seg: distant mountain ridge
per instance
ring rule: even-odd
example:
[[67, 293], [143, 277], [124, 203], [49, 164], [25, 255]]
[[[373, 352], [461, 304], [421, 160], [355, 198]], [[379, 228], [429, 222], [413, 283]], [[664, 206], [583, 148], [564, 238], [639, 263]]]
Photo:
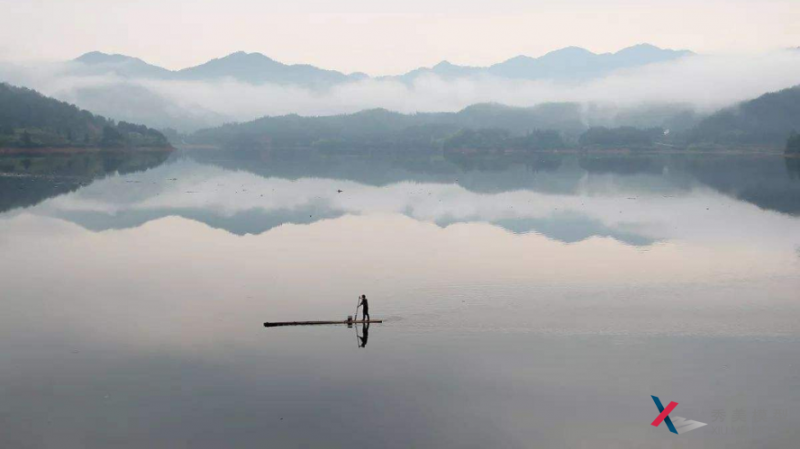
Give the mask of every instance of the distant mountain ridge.
[[[139, 77], [159, 79], [206, 81], [224, 79], [231, 79], [250, 84], [261, 84], [270, 83], [315, 88], [322, 88], [370, 78], [362, 73], [347, 74], [333, 70], [328, 70], [305, 64], [284, 64], [259, 53], [237, 52], [196, 66], [174, 71], [153, 65], [135, 57], [94, 51], [83, 55], [72, 61], [80, 72], [112, 73], [118, 76], [134, 78]], [[444, 61], [430, 68], [422, 67], [398, 76], [384, 76], [375, 78], [411, 83], [420, 76], [434, 75], [447, 79], [466, 78], [474, 76], [491, 76], [513, 79], [568, 81], [578, 81], [604, 76], [616, 70], [669, 61], [695, 54], [689, 51], [662, 49], [649, 44], [640, 44], [612, 53], [596, 54], [578, 47], [569, 47], [554, 51], [537, 58], [521, 55], [487, 67], [461, 66]]]
[[288, 65], [279, 62], [259, 53], [237, 52], [222, 58], [214, 59], [201, 65], [184, 69], [174, 73], [178, 79], [199, 80], [207, 80], [225, 78], [231, 78], [251, 84], [258, 84], [271, 83], [284, 85], [289, 84], [298, 84], [310, 87], [323, 87], [359, 79], [337, 71], [321, 69], [313, 66], [304, 64]]
[[521, 55], [487, 67], [475, 67], [454, 65], [444, 61], [431, 68], [420, 68], [395, 78], [410, 83], [420, 75], [431, 74], [446, 78], [458, 78], [479, 75], [489, 75], [503, 78], [532, 80], [543, 79], [562, 81], [579, 81], [604, 76], [616, 70], [675, 60], [684, 57], [694, 55], [692, 51], [663, 49], [649, 44], [640, 44], [612, 53], [596, 54], [580, 47], [568, 47], [550, 52], [538, 58]]
[[200, 65], [174, 71], [150, 64], [138, 58], [116, 54], [110, 54], [94, 51], [83, 55], [70, 62], [76, 63], [74, 70], [83, 74], [94, 72], [98, 74], [110, 73], [125, 78], [146, 78], [162, 80], [207, 81], [226, 79], [233, 79], [245, 83], [258, 85], [268, 83], [283, 85], [297, 85], [305, 87], [325, 87], [365, 78], [363, 74], [347, 75], [337, 71], [327, 70], [304, 64], [289, 65], [281, 63], [259, 53], [236, 52], [224, 57], [213, 59]]
[[94, 51], [82, 55], [72, 61], [80, 64], [72, 69], [81, 74], [86, 74], [99, 71], [103, 71], [124, 77], [137, 77], [161, 79], [170, 77], [172, 73], [170, 70], [150, 64], [138, 58], [117, 54], [110, 54]]

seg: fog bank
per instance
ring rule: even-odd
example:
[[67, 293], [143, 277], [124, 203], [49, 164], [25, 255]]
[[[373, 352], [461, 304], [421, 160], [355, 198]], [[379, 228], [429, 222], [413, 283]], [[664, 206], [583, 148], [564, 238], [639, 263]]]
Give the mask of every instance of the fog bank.
[[649, 65], [634, 69], [617, 71], [606, 77], [578, 84], [569, 84], [546, 81], [516, 80], [486, 76], [446, 80], [433, 75], [422, 76], [409, 84], [387, 79], [370, 79], [339, 85], [326, 89], [311, 89], [289, 86], [247, 84], [228, 79], [213, 81], [172, 81], [121, 77], [109, 74], [81, 75], [73, 63], [58, 63], [23, 66], [6, 64], [0, 65], [0, 80], [34, 89], [110, 118], [132, 121], [160, 128], [171, 127], [186, 131], [233, 121], [247, 121], [266, 115], [298, 114], [303, 115], [325, 115], [349, 113], [372, 108], [383, 108], [404, 113], [457, 111], [475, 103], [493, 102], [523, 107], [549, 102], [574, 102], [604, 106], [610, 110], [652, 104], [687, 104], [701, 112], [708, 112], [773, 91], [796, 85], [800, 79], [800, 51], [782, 51], [757, 55], [696, 55], [669, 62]]

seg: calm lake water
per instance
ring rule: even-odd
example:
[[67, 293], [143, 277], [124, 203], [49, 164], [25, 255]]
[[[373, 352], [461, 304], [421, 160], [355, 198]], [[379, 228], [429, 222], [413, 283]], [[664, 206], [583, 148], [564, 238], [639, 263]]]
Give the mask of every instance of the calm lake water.
[[[256, 448], [383, 447], [398, 448], [796, 448], [800, 441], [800, 163], [778, 157], [708, 156], [545, 156], [522, 163], [460, 161], [264, 160], [258, 156], [181, 155], [133, 161], [95, 156], [54, 161], [6, 159], [0, 182], [0, 448]], [[361, 293], [369, 296], [372, 318], [387, 320], [369, 327], [365, 347], [363, 327], [263, 328], [264, 321], [346, 319]], [[650, 396], [680, 403], [672, 414], [709, 424], [680, 436], [649, 425], [659, 413]]]

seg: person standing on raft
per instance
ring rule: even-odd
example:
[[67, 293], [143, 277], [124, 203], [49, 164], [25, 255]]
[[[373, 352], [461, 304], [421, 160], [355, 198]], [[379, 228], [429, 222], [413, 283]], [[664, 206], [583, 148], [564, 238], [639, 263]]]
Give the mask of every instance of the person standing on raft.
[[369, 306], [368, 301], [365, 295], [361, 295], [359, 304], [358, 304], [357, 308], [363, 306], [363, 321], [367, 321], [370, 317], [369, 312]]

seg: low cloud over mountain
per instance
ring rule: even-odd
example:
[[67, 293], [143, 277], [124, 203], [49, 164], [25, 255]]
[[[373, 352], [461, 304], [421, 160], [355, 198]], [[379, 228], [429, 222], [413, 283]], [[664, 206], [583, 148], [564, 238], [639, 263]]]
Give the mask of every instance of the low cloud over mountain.
[[800, 79], [800, 53], [787, 51], [758, 55], [703, 56], [686, 51], [663, 50], [649, 45], [638, 45], [614, 53], [598, 54], [572, 47], [552, 52], [538, 58], [521, 56], [487, 67], [466, 67], [443, 62], [431, 68], [421, 68], [399, 76], [372, 77], [362, 74], [346, 74], [305, 65], [286, 65], [257, 53], [236, 53], [195, 67], [174, 71], [155, 66], [137, 58], [93, 52], [68, 62], [25, 66], [0, 64], [0, 80], [29, 87], [111, 118], [188, 131], [232, 121], [244, 121], [267, 115], [297, 113], [303, 115], [324, 115], [354, 112], [371, 108], [383, 108], [404, 113], [446, 111], [457, 111], [476, 103], [494, 102], [516, 106], [531, 106], [547, 102], [577, 102], [617, 114], [623, 109], [644, 104], [683, 104], [708, 112], [769, 92], [795, 85]]

